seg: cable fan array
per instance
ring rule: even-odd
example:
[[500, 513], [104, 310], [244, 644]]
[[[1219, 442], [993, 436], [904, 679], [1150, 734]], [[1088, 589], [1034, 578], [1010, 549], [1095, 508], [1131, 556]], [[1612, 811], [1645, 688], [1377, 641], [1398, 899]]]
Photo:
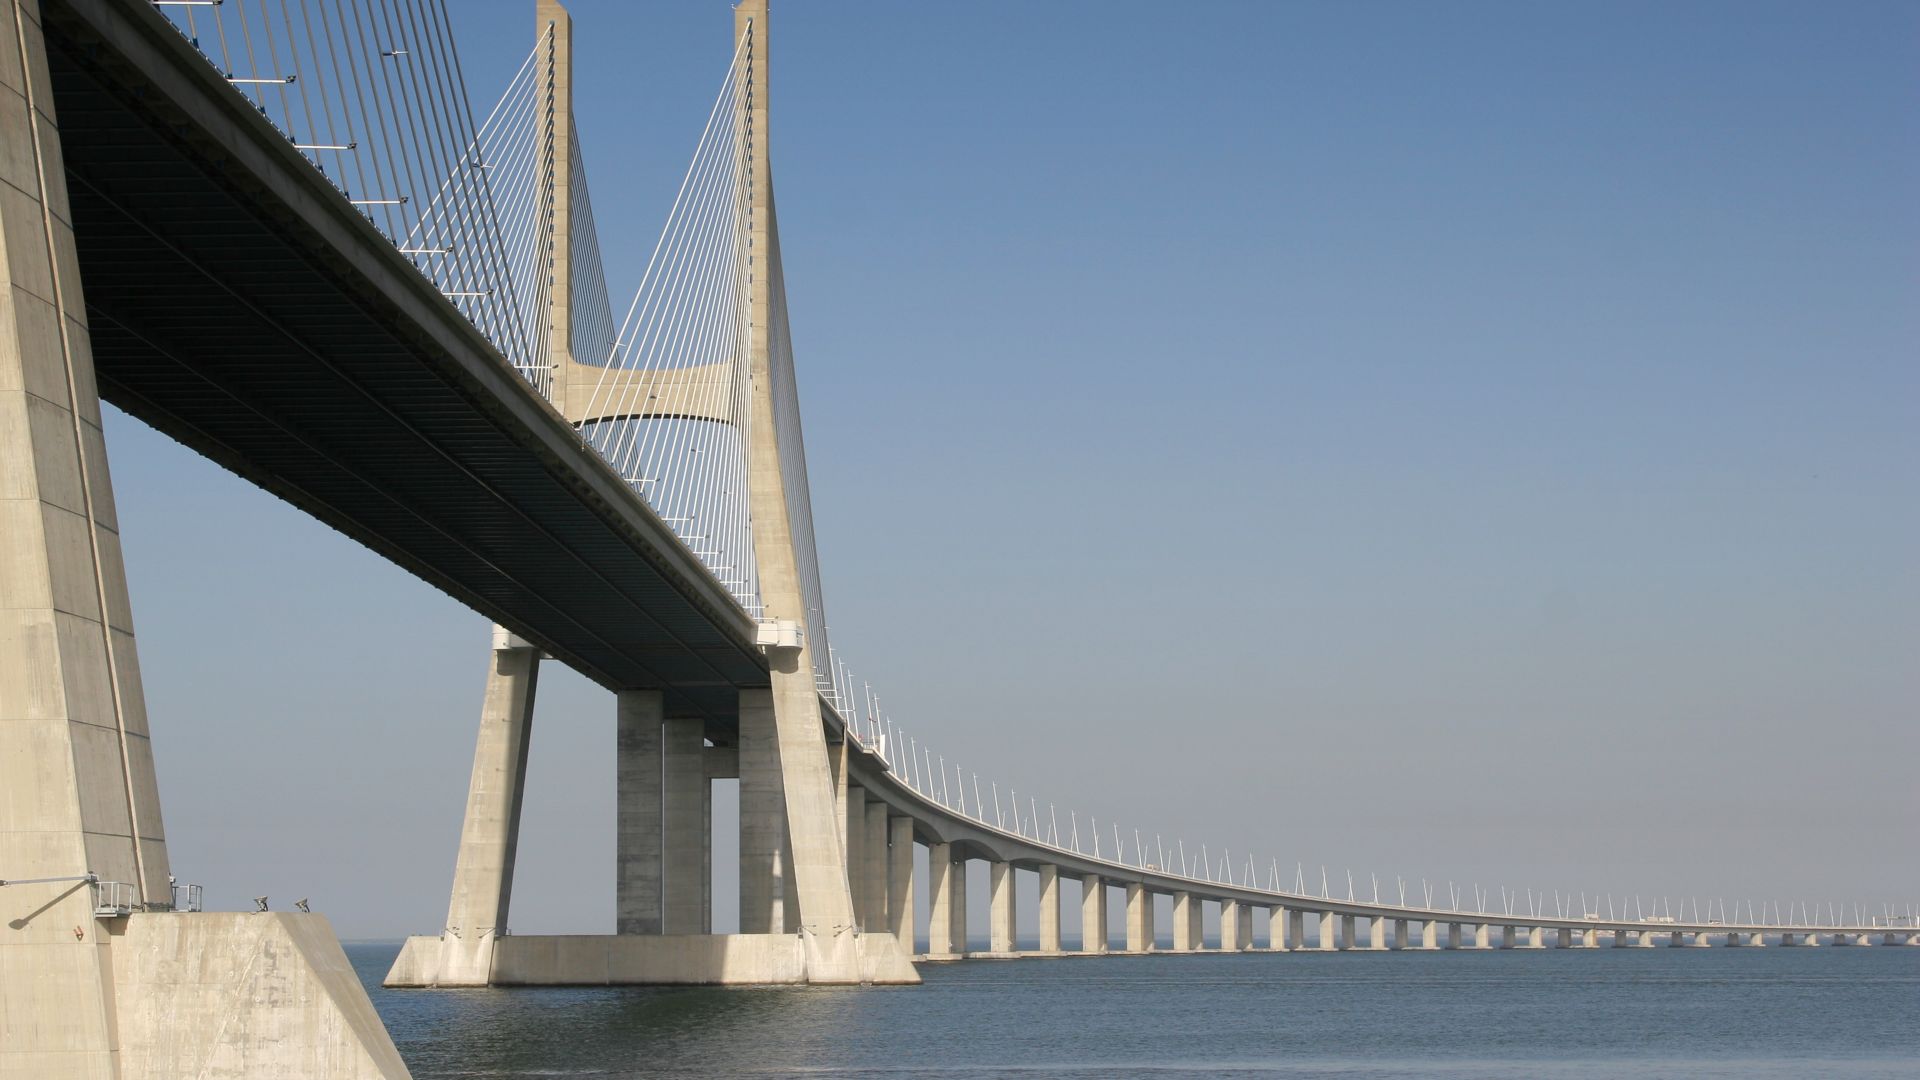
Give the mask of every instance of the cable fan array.
[[551, 172], [538, 149], [551, 135], [551, 41], [536, 46], [492, 117], [477, 130], [443, 0], [226, 0], [216, 3], [162, 2], [155, 4], [224, 77], [401, 250], [518, 369], [536, 378], [542, 361], [550, 280]]
[[[587, 349], [604, 330], [587, 294], [573, 333], [579, 360], [600, 367], [585, 395], [583, 436], [645, 499], [752, 616], [763, 614], [748, 506], [747, 470], [750, 430], [750, 372], [745, 358], [746, 314], [743, 299], [743, 168], [733, 126], [745, 88], [739, 49], [734, 56], [638, 288], [611, 342], [596, 354]], [[598, 270], [576, 264], [576, 278]]]

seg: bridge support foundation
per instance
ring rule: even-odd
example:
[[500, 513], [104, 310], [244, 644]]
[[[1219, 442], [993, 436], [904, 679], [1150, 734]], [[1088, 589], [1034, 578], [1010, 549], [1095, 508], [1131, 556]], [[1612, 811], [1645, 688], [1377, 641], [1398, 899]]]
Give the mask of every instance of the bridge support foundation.
[[1244, 903], [1236, 900], [1228, 900], [1221, 903], [1221, 950], [1229, 952], [1245, 951], [1252, 947], [1252, 909]]
[[889, 818], [890, 842], [888, 861], [888, 928], [905, 952], [914, 952], [915, 891], [914, 886], [915, 850], [913, 818], [904, 816]]
[[1199, 902], [1190, 892], [1176, 892], [1173, 897], [1173, 950], [1177, 952], [1191, 952], [1200, 947], [1201, 914]]
[[1058, 867], [1043, 863], [1038, 869], [1038, 915], [1039, 951], [1045, 956], [1057, 956], [1062, 953], [1061, 928], [1061, 904], [1059, 892]]
[[1156, 938], [1153, 897], [1142, 884], [1130, 883], [1126, 887], [1127, 952], [1131, 954], [1144, 954], [1154, 950]]
[[989, 863], [990, 908], [989, 915], [990, 942], [989, 946], [990, 954], [1008, 958], [1015, 954], [1017, 937], [1016, 882], [1014, 864], [995, 860]]
[[1336, 916], [1332, 911], [1319, 913], [1316, 945], [1317, 951], [1334, 951], [1337, 947], [1335, 924]]
[[1109, 949], [1108, 937], [1107, 886], [1098, 875], [1087, 875], [1082, 878], [1081, 920], [1081, 952], [1103, 954]]
[[1305, 913], [1297, 909], [1288, 909], [1287, 914], [1285, 947], [1291, 950], [1302, 950], [1306, 949], [1305, 938]]
[[929, 846], [929, 922], [927, 958], [937, 960], [958, 959], [964, 956], [966, 943], [965, 890], [966, 862], [954, 858], [951, 845], [937, 843]]
[[865, 804], [865, 833], [862, 849], [862, 873], [866, 889], [866, 908], [859, 922], [867, 933], [892, 933], [891, 908], [894, 899], [890, 896], [888, 867], [891, 838], [888, 823], [888, 807], [883, 801], [871, 800]]

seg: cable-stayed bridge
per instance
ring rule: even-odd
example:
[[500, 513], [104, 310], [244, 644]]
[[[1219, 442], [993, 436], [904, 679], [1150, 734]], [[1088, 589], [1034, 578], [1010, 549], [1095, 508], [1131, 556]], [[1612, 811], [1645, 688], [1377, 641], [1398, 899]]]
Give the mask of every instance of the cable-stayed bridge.
[[[1344, 881], [1122, 828], [968, 773], [882, 713], [831, 642], [815, 543], [769, 151], [769, 28], [765, 0], [741, 3], [687, 171], [657, 237], [603, 237], [595, 224], [584, 139], [573, 119], [573, 24], [559, 4], [540, 0], [525, 57], [490, 104], [473, 105], [441, 0], [10, 0], [0, 79], [4, 87], [5, 348], [0, 350], [0, 739], [0, 1076], [395, 1076], [405, 1071], [322, 918], [302, 913], [205, 913], [171, 875], [98, 406], [105, 398], [400, 564], [497, 623], [447, 924], [408, 943], [387, 981], [412, 986], [650, 983], [914, 983], [917, 939], [926, 959], [1147, 953], [1161, 948], [1156, 898], [1170, 898], [1172, 951], [1635, 945], [1920, 943], [1911, 913], [1721, 901], [1644, 909], [1612, 896]], [[545, 936], [509, 923], [520, 806], [541, 664], [563, 662], [615, 692], [618, 798], [616, 923], [606, 935]], [[739, 779], [740, 934], [712, 934], [711, 803], [715, 778]], [[969, 951], [965, 877], [980, 862], [989, 877], [989, 948]], [[601, 249], [611, 243], [650, 250], [640, 282], [609, 283]], [[1078, 895], [1082, 939], [1063, 941], [1062, 906]], [[1035, 874], [1033, 903], [1016, 903], [1018, 872]], [[1218, 937], [1202, 937], [1204, 909], [1218, 909]]]

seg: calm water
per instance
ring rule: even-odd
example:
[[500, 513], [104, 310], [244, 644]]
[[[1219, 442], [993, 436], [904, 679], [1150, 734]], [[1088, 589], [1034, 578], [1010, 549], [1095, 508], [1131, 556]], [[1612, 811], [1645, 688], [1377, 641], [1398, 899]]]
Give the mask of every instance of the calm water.
[[923, 965], [924, 987], [879, 989], [574, 989], [473, 991], [383, 991], [378, 984], [398, 946], [353, 944], [347, 948], [416, 1077], [707, 1077], [711, 1076], [1112, 1077], [1212, 1076], [1309, 1078], [1920, 1077], [1920, 948], [1635, 950], [1163, 957]]

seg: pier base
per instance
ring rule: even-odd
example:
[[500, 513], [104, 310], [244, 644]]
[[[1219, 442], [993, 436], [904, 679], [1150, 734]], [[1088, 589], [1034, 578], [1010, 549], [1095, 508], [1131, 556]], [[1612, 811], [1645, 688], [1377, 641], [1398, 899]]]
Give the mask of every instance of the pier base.
[[[494, 939], [492, 968], [487, 986], [669, 985], [794, 985], [853, 982], [842, 976], [843, 964], [816, 965], [804, 934], [739, 934], [729, 935], [512, 935]], [[892, 933], [854, 934], [852, 942], [860, 984], [907, 985], [922, 981]], [[440, 955], [441, 940], [436, 937], [410, 937], [383, 984], [395, 988], [424, 988], [438, 985], [432, 966]]]

